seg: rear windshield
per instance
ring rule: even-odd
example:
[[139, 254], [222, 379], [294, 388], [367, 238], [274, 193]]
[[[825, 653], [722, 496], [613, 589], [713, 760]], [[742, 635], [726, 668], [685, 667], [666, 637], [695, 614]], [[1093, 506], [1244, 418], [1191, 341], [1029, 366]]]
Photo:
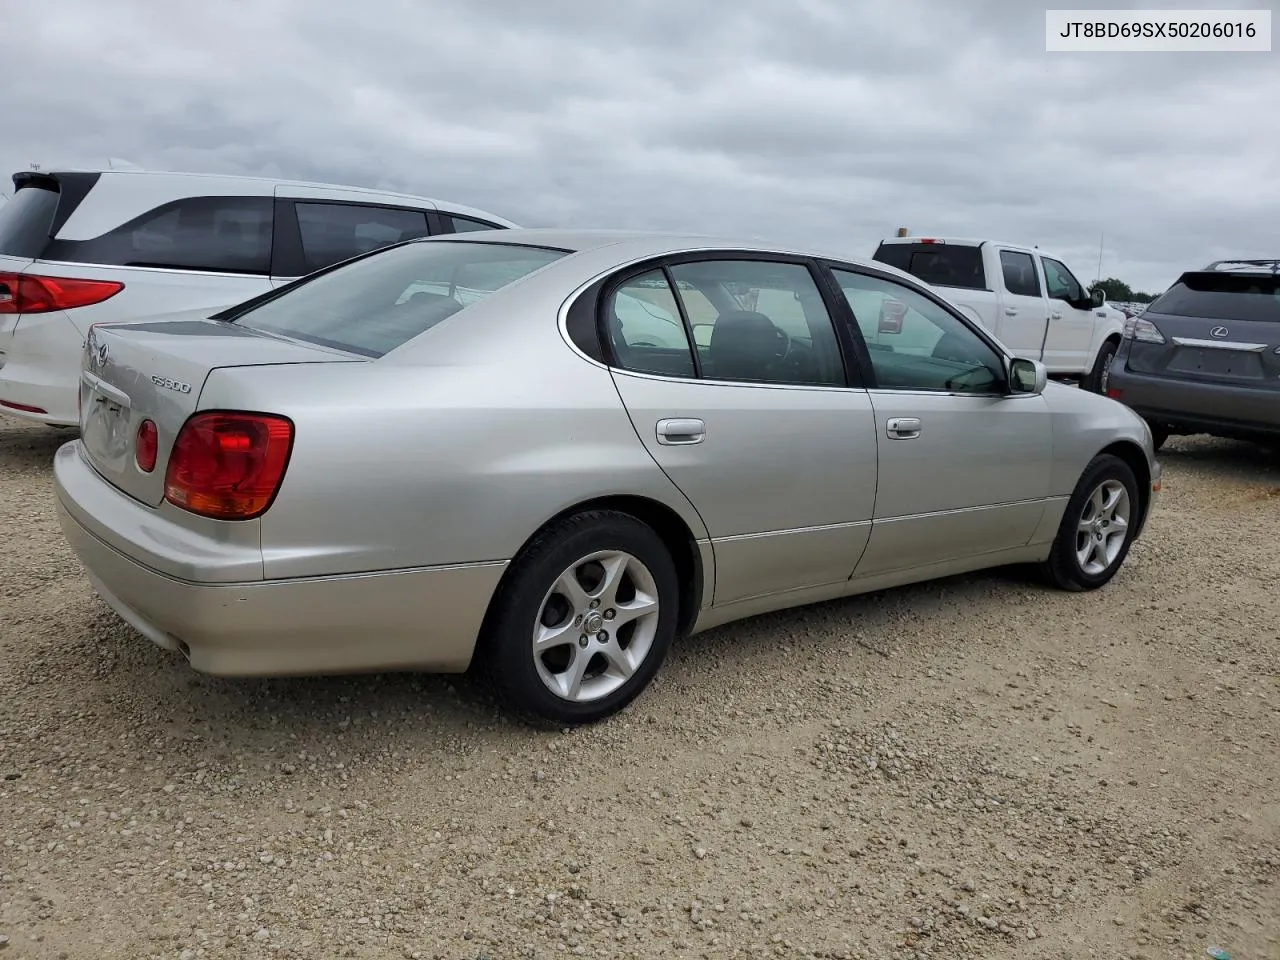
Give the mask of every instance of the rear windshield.
[[566, 255], [565, 251], [518, 245], [431, 240], [392, 247], [309, 280], [277, 297], [230, 319], [249, 328], [332, 347], [375, 358], [393, 350], [476, 301]]
[[34, 259], [40, 257], [49, 241], [52, 226], [59, 200], [59, 193], [37, 186], [24, 186], [16, 191], [15, 195], [0, 206], [0, 255]]
[[1207, 272], [1186, 274], [1148, 307], [1146, 313], [1220, 320], [1280, 322], [1280, 277]]
[[966, 245], [911, 243], [882, 243], [876, 251], [874, 259], [907, 272], [928, 284], [975, 289], [987, 289], [980, 248]]

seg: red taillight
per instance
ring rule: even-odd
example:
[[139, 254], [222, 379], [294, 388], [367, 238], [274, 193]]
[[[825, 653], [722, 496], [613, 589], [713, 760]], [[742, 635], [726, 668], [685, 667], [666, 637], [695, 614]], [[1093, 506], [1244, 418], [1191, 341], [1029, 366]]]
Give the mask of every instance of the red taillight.
[[59, 310], [67, 310], [99, 303], [109, 299], [125, 287], [121, 282], [65, 278], [0, 272], [0, 314], [44, 313]]
[[1106, 392], [1106, 397], [1113, 399], [1118, 399], [1122, 396], [1123, 392], [1122, 390], [1115, 388], [1108, 388]]
[[139, 426], [135, 443], [135, 460], [138, 467], [142, 472], [149, 473], [153, 471], [156, 465], [158, 452], [158, 431], [155, 423], [149, 419], [145, 419]]
[[288, 418], [267, 414], [232, 412], [210, 412], [193, 415], [183, 426], [176, 439], [168, 461], [165, 480], [165, 499], [176, 506], [194, 513], [217, 519], [242, 520], [259, 516], [269, 507], [283, 479], [293, 440], [293, 424]]
[[942, 242], [941, 240], [934, 238], [919, 238], [913, 242], [924, 244], [937, 244]]

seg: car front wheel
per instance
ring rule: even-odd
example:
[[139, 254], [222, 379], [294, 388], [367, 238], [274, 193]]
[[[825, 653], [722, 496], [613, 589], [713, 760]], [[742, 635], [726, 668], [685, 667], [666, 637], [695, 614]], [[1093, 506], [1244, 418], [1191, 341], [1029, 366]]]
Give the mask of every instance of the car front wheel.
[[518, 713], [559, 724], [579, 724], [600, 721], [622, 709], [646, 687], [658, 670], [677, 629], [679, 594], [676, 567], [663, 541], [650, 527], [630, 515], [613, 511], [588, 511], [554, 523], [531, 541], [510, 567], [488, 616], [481, 652], [503, 704]]
[[1137, 481], [1131, 468], [1115, 455], [1103, 454], [1094, 458], [1084, 472], [1068, 503], [1049, 557], [1042, 568], [1048, 580], [1060, 589], [1078, 591], [1097, 589], [1111, 580], [1124, 562], [1141, 519]]

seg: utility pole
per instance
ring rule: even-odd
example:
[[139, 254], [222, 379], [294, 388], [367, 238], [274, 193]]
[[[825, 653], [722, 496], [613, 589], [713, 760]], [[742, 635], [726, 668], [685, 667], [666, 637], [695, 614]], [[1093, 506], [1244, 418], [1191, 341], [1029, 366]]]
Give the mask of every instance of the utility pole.
[[1103, 256], [1103, 245], [1105, 238], [1105, 231], [1100, 236], [1100, 243], [1098, 263], [1097, 274], [1095, 281], [1095, 286], [1100, 281], [1101, 267]]

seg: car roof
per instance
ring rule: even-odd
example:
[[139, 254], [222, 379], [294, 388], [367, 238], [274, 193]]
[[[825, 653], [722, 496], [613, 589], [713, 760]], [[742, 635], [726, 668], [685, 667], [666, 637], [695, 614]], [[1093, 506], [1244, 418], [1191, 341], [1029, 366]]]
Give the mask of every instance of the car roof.
[[515, 222], [488, 211], [449, 200], [417, 194], [321, 181], [312, 181], [234, 174], [132, 169], [79, 167], [59, 167], [55, 169], [35, 171], [30, 170], [18, 171], [13, 175], [31, 174], [55, 177], [61, 174], [76, 173], [89, 173], [113, 177], [157, 177], [254, 184], [340, 191], [367, 195], [371, 200], [377, 198], [393, 198], [430, 203], [443, 208], [444, 213], [471, 214], [509, 226]]
[[835, 260], [894, 274], [918, 283], [918, 279], [903, 271], [865, 256], [852, 255], [846, 251], [738, 236], [674, 232], [606, 229], [534, 228], [514, 228], [499, 232], [491, 231], [473, 232], [425, 238], [420, 242], [477, 242], [538, 245], [582, 253], [614, 246], [618, 261], [702, 250], [735, 250]]
[[988, 245], [1031, 253], [1037, 253], [1057, 259], [1057, 255], [1052, 252], [1033, 245], [988, 238], [951, 237], [928, 234], [924, 235], [886, 238], [881, 241], [884, 245], [921, 243], [925, 240], [935, 241], [944, 244], [960, 246], [976, 246]]

